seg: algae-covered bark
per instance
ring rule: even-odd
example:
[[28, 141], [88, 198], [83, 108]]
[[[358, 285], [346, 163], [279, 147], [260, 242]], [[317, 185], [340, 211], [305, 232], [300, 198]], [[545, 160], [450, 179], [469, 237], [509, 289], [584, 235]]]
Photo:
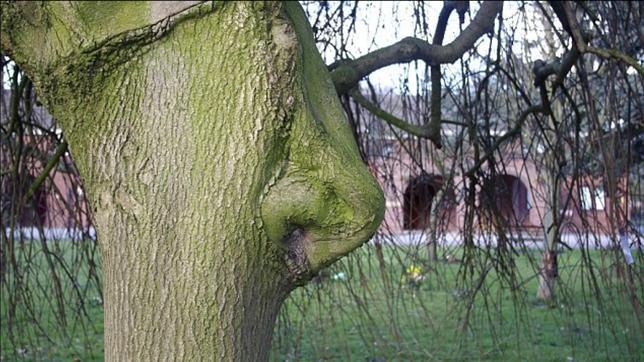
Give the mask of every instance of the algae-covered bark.
[[383, 216], [382, 194], [360, 160], [330, 79], [315, 46], [302, 9], [295, 3], [107, 3], [3, 3], [2, 46], [33, 78], [49, 107], [61, 123], [85, 183], [94, 212], [102, 252], [105, 289], [105, 351], [107, 360], [266, 360], [275, 314], [287, 293], [322, 268], [361, 244], [372, 234]]

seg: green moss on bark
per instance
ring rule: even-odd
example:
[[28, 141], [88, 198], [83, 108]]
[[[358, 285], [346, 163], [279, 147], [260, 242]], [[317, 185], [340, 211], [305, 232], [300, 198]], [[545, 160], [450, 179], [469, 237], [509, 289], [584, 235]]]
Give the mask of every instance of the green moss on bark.
[[[315, 46], [309, 25], [301, 8], [296, 4], [286, 2], [284, 6], [299, 41], [298, 84], [302, 92], [291, 133], [288, 170], [279, 182], [272, 187], [262, 206], [262, 213], [267, 230], [272, 240], [286, 249], [304, 249], [306, 256], [308, 274], [299, 277], [306, 278], [364, 243], [375, 231], [382, 219], [384, 212], [384, 198], [381, 190], [360, 159], [357, 147], [327, 70]], [[289, 235], [298, 230], [305, 230], [303, 236], [295, 240]], [[294, 242], [302, 245], [286, 245]]]
[[[149, 26], [124, 34], [119, 31], [139, 24], [146, 12], [142, 4], [83, 4], [80, 8], [41, 4], [30, 14], [60, 22], [56, 25], [29, 23], [23, 8], [18, 8], [9, 41], [19, 64], [29, 63], [29, 57], [43, 51], [46, 56], [33, 64], [33, 75], [54, 114], [61, 123], [84, 180], [92, 206], [103, 256], [106, 321], [106, 360], [157, 360], [171, 357], [187, 360], [252, 360], [266, 358], [275, 315], [285, 295], [314, 272], [367, 241], [378, 225], [383, 214], [383, 196], [360, 159], [357, 148], [301, 8], [297, 3], [223, 2], [214, 9], [210, 3], [199, 5], [185, 17], [162, 30]], [[90, 14], [101, 9], [113, 15], [131, 6], [134, 13], [111, 28], [106, 27], [108, 17]], [[62, 36], [47, 49], [37, 49], [55, 31]], [[64, 20], [75, 13], [80, 19]], [[30, 36], [33, 43], [21, 43]]]

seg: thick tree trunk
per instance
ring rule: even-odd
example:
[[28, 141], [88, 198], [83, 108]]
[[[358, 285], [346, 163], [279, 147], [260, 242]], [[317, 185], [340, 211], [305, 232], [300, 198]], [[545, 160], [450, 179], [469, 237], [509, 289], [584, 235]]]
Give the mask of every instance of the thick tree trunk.
[[[304, 14], [297, 3], [206, 3], [189, 8], [184, 4], [106, 3], [48, 3], [36, 8], [27, 3], [2, 7], [14, 19], [48, 18], [49, 25], [9, 24], [2, 30], [10, 35], [2, 44], [19, 62], [26, 65], [62, 126], [90, 197], [101, 247], [105, 290], [105, 360], [267, 360], [274, 320], [285, 295], [320, 269], [365, 242], [377, 228], [383, 213], [383, 194], [360, 160], [356, 146], [325, 67], [316, 49]], [[54, 30], [57, 37], [41, 45], [25, 43], [40, 33], [45, 40]], [[122, 23], [110, 24], [115, 19], [121, 16]]]

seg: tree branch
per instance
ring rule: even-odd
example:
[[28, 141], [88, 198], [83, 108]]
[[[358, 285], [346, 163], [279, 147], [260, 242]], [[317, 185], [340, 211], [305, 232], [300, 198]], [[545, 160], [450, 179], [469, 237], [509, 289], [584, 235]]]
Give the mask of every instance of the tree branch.
[[[485, 2], [471, 23], [456, 39], [446, 46], [442, 45], [447, 23], [453, 10], [457, 10], [461, 23], [464, 19], [464, 15], [468, 8], [468, 3], [461, 1], [446, 1], [441, 11], [432, 44], [417, 38], [408, 37], [393, 45], [380, 49], [354, 60], [343, 60], [330, 65], [331, 75], [338, 94], [350, 92], [354, 99], [364, 107], [387, 122], [420, 137], [430, 139], [439, 149], [441, 145], [441, 105], [442, 101], [441, 72], [440, 65], [453, 62], [460, 58], [467, 50], [471, 49], [476, 41], [484, 34], [493, 30], [495, 19], [502, 9], [502, 2]], [[430, 119], [428, 125], [421, 127], [412, 125], [389, 114], [370, 103], [357, 92], [351, 91], [361, 79], [376, 70], [393, 64], [413, 61], [422, 60], [431, 66], [431, 80], [432, 86]]]
[[591, 53], [604, 58], [608, 59], [612, 58], [620, 60], [636, 69], [641, 76], [644, 76], [644, 67], [636, 60], [627, 54], [616, 49], [600, 48], [594, 47], [588, 44], [591, 35], [581, 29], [575, 17], [573, 10], [568, 2], [550, 2], [553, 8], [560, 21], [564, 23], [564, 27], [571, 36], [579, 53]]
[[599, 56], [607, 59], [614, 58], [620, 60], [636, 69], [640, 75], [644, 77], [644, 67], [640, 64], [634, 59], [627, 54], [615, 49], [602, 48], [598, 48], [590, 46], [586, 46], [584, 50], [588, 53], [592, 53]]
[[563, 81], [577, 60], [580, 53], [574, 46], [561, 60], [556, 59], [547, 63], [541, 60], [534, 61], [532, 72], [535, 76], [535, 86], [541, 87], [549, 76], [554, 74], [555, 78], [552, 84], [552, 93], [563, 83]]
[[567, 18], [569, 29], [568, 27], [568, 31], [572, 37], [575, 44], [577, 48], [581, 53], [585, 52], [586, 44], [586, 40], [582, 34], [578, 24], [573, 10], [570, 5], [571, 2], [563, 1], [560, 3], [564, 12], [563, 16]]
[[[432, 139], [438, 148], [441, 148], [441, 139], [440, 135], [441, 123], [442, 89], [441, 80], [442, 76], [440, 64], [431, 65], [431, 99], [430, 120], [427, 127]], [[460, 18], [462, 21], [467, 7], [467, 1], [464, 6], [462, 2], [446, 1], [440, 12], [432, 44], [438, 46], [442, 45], [446, 28], [451, 14], [458, 6]]]
[[415, 60], [422, 60], [431, 65], [435, 65], [452, 63], [458, 59], [467, 51], [472, 48], [477, 40], [483, 35], [493, 30], [495, 18], [501, 11], [503, 6], [502, 2], [492, 1], [485, 1], [472, 22], [450, 43], [446, 45], [435, 45], [414, 37], [408, 37], [392, 45], [377, 50], [354, 60], [343, 60], [332, 65], [331, 77], [339, 94], [346, 93], [351, 89], [364, 77], [377, 70], [393, 64], [406, 63]]
[[54, 153], [42, 171], [30, 186], [25, 195], [23, 202], [25, 203], [29, 201], [33, 196], [38, 189], [44, 182], [49, 175], [49, 174], [54, 167], [56, 167], [60, 158], [68, 149], [68, 145], [66, 141], [63, 141], [56, 149]]
[[429, 139], [433, 142], [438, 145], [440, 144], [440, 134], [436, 135], [427, 127], [414, 125], [391, 114], [383, 110], [363, 97], [358, 90], [353, 90], [348, 94], [359, 104], [370, 112], [384, 121], [411, 134], [415, 135], [422, 138]]

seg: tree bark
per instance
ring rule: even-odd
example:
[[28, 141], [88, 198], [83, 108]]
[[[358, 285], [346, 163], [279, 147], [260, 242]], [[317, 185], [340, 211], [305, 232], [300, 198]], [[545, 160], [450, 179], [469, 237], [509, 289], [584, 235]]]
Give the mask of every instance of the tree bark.
[[[546, 116], [545, 120], [548, 126], [544, 134], [553, 147], [547, 150], [543, 157], [542, 171], [543, 177], [544, 192], [546, 200], [543, 224], [544, 242], [544, 250], [538, 278], [539, 283], [536, 295], [538, 299], [551, 304], [555, 297], [555, 291], [558, 275], [557, 251], [560, 238], [563, 218], [560, 209], [561, 173], [560, 175], [561, 166], [558, 162], [558, 157], [563, 154], [561, 140], [556, 133], [557, 127], [556, 119], [561, 119], [565, 117], [559, 103], [551, 104], [547, 102], [547, 98], [541, 97]], [[543, 93], [545, 86], [544, 82], [551, 75], [555, 73], [556, 77], [553, 82], [553, 89], [556, 89], [558, 83], [564, 79], [578, 55], [576, 52], [568, 52], [562, 62], [550, 62], [536, 61], [532, 70], [535, 77], [535, 85], [539, 86]], [[555, 33], [548, 22], [542, 18], [546, 30], [545, 39], [549, 52], [548, 56], [552, 59], [556, 58], [554, 46], [549, 46], [555, 43]]]
[[444, 204], [442, 201], [445, 196], [446, 186], [447, 188], [447, 182], [443, 181], [433, 198], [433, 201], [430, 209], [430, 213], [429, 230], [426, 231], [430, 234], [429, 235], [428, 256], [430, 261], [434, 262], [438, 262], [438, 252], [437, 248], [439, 235], [438, 236], [439, 222], [439, 214]]
[[556, 280], [558, 275], [557, 253], [553, 250], [545, 250], [543, 256], [541, 268], [539, 275], [539, 285], [537, 293], [537, 298], [545, 302], [551, 302], [555, 295]]
[[105, 290], [105, 360], [267, 360], [275, 315], [287, 294], [321, 269], [367, 241], [383, 218], [383, 194], [362, 163], [328, 73], [315, 47], [306, 17], [297, 3], [256, 3], [252, 2], [212, 4], [103, 2], [93, 3], [3, 3], [2, 49], [27, 69], [54, 116], [59, 120], [82, 176], [90, 200], [101, 247]]
[[[541, 267], [539, 273], [539, 284], [537, 292], [537, 298], [547, 302], [552, 301], [555, 296], [555, 292], [556, 280], [558, 276], [557, 251], [561, 230], [560, 200], [560, 182], [558, 171], [556, 156], [553, 151], [549, 151], [544, 157], [545, 159], [544, 166], [545, 170], [544, 189], [548, 199], [544, 216], [544, 249]], [[556, 147], [560, 146], [557, 142]]]

